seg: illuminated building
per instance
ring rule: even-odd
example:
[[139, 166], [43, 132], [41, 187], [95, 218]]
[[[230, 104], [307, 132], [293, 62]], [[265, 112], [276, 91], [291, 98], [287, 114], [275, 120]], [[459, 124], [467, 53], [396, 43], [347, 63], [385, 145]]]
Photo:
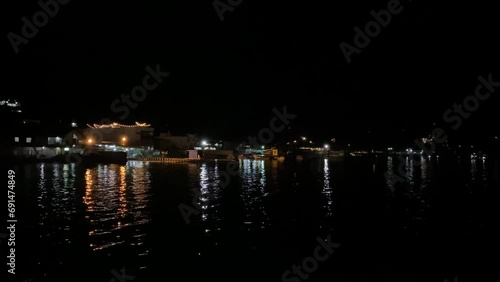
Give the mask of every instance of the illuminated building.
[[123, 147], [132, 147], [152, 149], [154, 139], [153, 138], [154, 128], [152, 128], [150, 124], [136, 122], [135, 124], [129, 125], [116, 123], [104, 124], [96, 124], [88, 125], [83, 134], [85, 136], [83, 140], [79, 140], [79, 143], [83, 145], [87, 144], [90, 145], [115, 145]]

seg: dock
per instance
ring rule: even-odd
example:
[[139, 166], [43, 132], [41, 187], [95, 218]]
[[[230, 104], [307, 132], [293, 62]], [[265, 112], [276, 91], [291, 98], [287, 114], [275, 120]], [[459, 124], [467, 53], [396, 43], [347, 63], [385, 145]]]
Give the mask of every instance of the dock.
[[140, 158], [134, 159], [138, 161], [149, 162], [168, 163], [184, 163], [196, 161], [200, 161], [198, 159], [182, 158], [177, 158], [159, 157], [142, 157], [144, 158]]

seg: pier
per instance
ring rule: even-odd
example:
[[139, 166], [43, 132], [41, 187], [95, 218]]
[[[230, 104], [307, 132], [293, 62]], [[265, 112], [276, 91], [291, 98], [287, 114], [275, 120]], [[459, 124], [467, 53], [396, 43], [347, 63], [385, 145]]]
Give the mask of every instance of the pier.
[[151, 162], [170, 163], [184, 163], [189, 162], [198, 161], [198, 159], [180, 158], [176, 158], [158, 157], [142, 157], [144, 158], [139, 158], [135, 159], [135, 160], [147, 162]]

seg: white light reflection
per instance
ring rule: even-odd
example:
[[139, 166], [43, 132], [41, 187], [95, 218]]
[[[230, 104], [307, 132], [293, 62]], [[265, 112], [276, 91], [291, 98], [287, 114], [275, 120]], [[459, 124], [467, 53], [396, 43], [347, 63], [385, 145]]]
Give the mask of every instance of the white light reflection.
[[269, 225], [269, 220], [266, 208], [263, 203], [266, 196], [268, 195], [266, 191], [266, 183], [267, 179], [266, 174], [266, 161], [262, 160], [250, 160], [246, 159], [241, 161], [240, 170], [242, 188], [240, 197], [243, 203], [244, 217], [242, 220], [242, 228], [248, 231], [267, 228]]
[[327, 201], [327, 204], [323, 207], [327, 210], [326, 216], [330, 218], [333, 214], [332, 209], [333, 211], [333, 200], [332, 189], [330, 185], [330, 168], [328, 159], [324, 159], [323, 176], [323, 186], [322, 193], [325, 197]]

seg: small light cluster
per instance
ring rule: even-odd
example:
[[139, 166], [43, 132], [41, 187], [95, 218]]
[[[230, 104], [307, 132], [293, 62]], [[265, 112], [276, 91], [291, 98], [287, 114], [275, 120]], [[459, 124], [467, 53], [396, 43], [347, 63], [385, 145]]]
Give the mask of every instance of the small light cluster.
[[149, 127], [150, 125], [151, 124], [135, 122], [135, 125], [125, 125], [117, 123], [105, 124], [102, 125], [96, 124], [91, 125], [87, 124], [88, 127], [95, 129], [115, 128], [128, 128], [145, 127]]
[[21, 104], [18, 102], [14, 100], [0, 100], [0, 106], [5, 106], [3, 105], [10, 107], [21, 107]]

